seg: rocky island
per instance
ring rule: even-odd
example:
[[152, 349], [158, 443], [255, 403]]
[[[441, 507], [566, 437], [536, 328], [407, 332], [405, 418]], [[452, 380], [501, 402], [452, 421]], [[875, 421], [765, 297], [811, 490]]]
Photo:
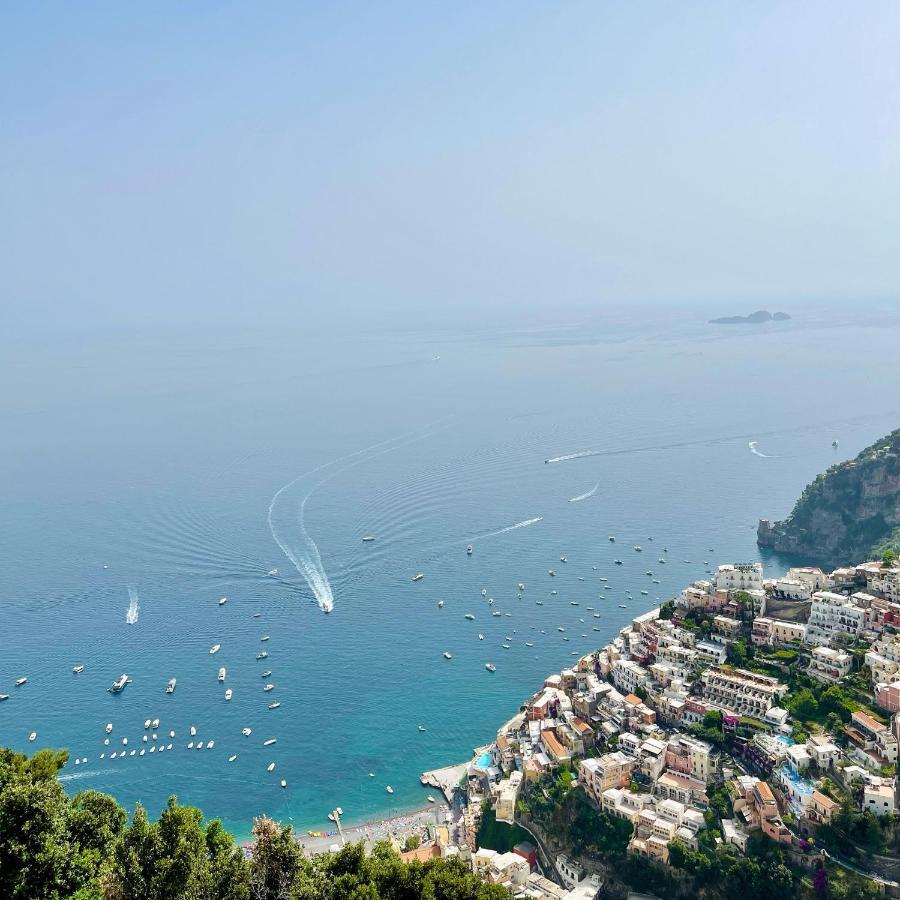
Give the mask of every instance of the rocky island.
[[757, 543], [761, 546], [783, 552], [802, 555], [828, 565], [847, 558], [868, 558], [880, 555], [886, 549], [900, 550], [900, 428], [862, 451], [856, 458], [834, 465], [805, 488], [789, 516], [781, 521], [759, 520]]
[[782, 312], [771, 313], [767, 310], [760, 310], [747, 315], [738, 315], [721, 317], [709, 320], [709, 324], [760, 324], [771, 321], [785, 321], [792, 318], [789, 314]]

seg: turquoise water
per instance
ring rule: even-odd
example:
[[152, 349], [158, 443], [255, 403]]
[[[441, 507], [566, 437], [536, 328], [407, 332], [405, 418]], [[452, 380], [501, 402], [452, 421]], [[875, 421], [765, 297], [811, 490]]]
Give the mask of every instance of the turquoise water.
[[[0, 742], [16, 747], [61, 746], [89, 763], [66, 768], [67, 788], [109, 790], [129, 807], [141, 800], [155, 815], [172, 793], [217, 815], [241, 836], [262, 812], [308, 827], [324, 826], [328, 810], [341, 805], [348, 823], [423, 803], [420, 772], [468, 759], [552, 672], [611, 638], [630, 618], [705, 573], [704, 562], [758, 559], [754, 528], [759, 515], [784, 515], [806, 481], [834, 460], [833, 437], [847, 456], [898, 424], [889, 401], [900, 386], [894, 327], [799, 319], [749, 334], [680, 321], [629, 320], [522, 330], [398, 332], [364, 335], [309, 335], [303, 329], [217, 333], [195, 329], [173, 335], [37, 347], [8, 346], [2, 356], [1, 445], [0, 690], [13, 696], [0, 706]], [[129, 737], [129, 749], [142, 747], [143, 720], [159, 717], [161, 735], [174, 728], [173, 752], [99, 761]], [[858, 348], [851, 372], [818, 361], [833, 344]], [[214, 750], [185, 750], [191, 723]], [[133, 681], [118, 695], [106, 689], [124, 671]], [[129, 587], [137, 594], [137, 622], [128, 625]], [[168, 678], [178, 677], [174, 695], [163, 694]], [[215, 680], [219, 665], [228, 668], [225, 686]], [[107, 721], [114, 725], [109, 748], [103, 746]]]
[[481, 768], [486, 768], [491, 766], [493, 761], [491, 754], [486, 753], [479, 757], [478, 764]]

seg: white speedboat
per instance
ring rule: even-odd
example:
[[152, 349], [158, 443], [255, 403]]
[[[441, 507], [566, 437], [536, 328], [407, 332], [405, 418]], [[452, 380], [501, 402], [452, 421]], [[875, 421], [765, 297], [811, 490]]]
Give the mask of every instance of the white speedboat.
[[[156, 729], [159, 727], [160, 721], [158, 718], [154, 718], [152, 722], [152, 728]], [[155, 739], [155, 734], [154, 737]]]
[[287, 787], [287, 783], [285, 779], [281, 779], [280, 781], [280, 785], [283, 789]]
[[624, 609], [628, 607], [627, 606], [626, 604], [619, 604], [619, 607]]
[[224, 682], [226, 675], [226, 669], [224, 666], [219, 668], [217, 678], [218, 682]]
[[452, 655], [447, 651], [444, 651], [443, 655], [445, 659], [449, 659], [448, 660], [452, 659]]
[[480, 640], [484, 640], [484, 635], [481, 633], [478, 634], [478, 639]]
[[15, 686], [20, 687], [27, 683], [28, 678], [25, 676], [19, 678], [15, 680]]
[[84, 671], [84, 666], [80, 664], [73, 667], [73, 673], [75, 674], [79, 674]]
[[417, 727], [419, 732], [425, 732], [426, 730], [425, 726], [424, 726], [420, 724]]
[[273, 710], [279, 708], [281, 704], [281, 703], [277, 701], [268, 705], [268, 709]]
[[252, 729], [248, 727], [244, 727], [242, 730], [242, 734], [245, 736], [250, 736], [252, 733]]
[[608, 538], [609, 541], [614, 543], [616, 540], [615, 536], [613, 535], [609, 535]]
[[173, 677], [169, 680], [165, 689], [165, 693], [170, 694], [174, 693], [177, 683], [177, 679]]
[[128, 675], [123, 673], [113, 684], [109, 689], [110, 692], [115, 693], [121, 692], [127, 684], [129, 680]]
[[256, 659], [257, 661], [268, 658], [268, 652], [264, 651], [262, 651], [256, 655]]
[[224, 696], [224, 700], [228, 701], [232, 700], [233, 692], [231, 688], [225, 690]]
[[633, 549], [634, 549], [635, 552], [642, 552], [642, 547], [638, 546], [640, 545], [635, 545]]
[[273, 671], [269, 670], [264, 671], [266, 672], [261, 673], [261, 677], [263, 678], [267, 678], [271, 676]]
[[234, 762], [237, 758], [237, 754], [233, 754], [228, 758], [228, 762]]
[[270, 636], [269, 635], [265, 635], [260, 637], [260, 642], [265, 642], [270, 640]]
[[195, 748], [198, 749], [203, 749], [204, 743], [203, 741], [200, 741], [196, 743]]
[[466, 549], [467, 555], [471, 556], [473, 553], [473, 549], [472, 545], [468, 545]]
[[487, 595], [487, 591], [484, 587], [481, 591], [481, 595], [484, 597], [488, 596]]
[[197, 731], [195, 726], [191, 725], [189, 730], [192, 737], [196, 735]]
[[148, 730], [151, 726], [151, 721], [152, 720], [148, 719], [144, 721], [144, 728]]
[[519, 582], [517, 585], [519, 591], [523, 591], [527, 588], [525, 588], [525, 584], [523, 582]]
[[428, 794], [427, 799], [429, 803], [434, 803], [436, 802], [434, 797]]
[[273, 577], [278, 575], [278, 568], [274, 568], [270, 570], [269, 570], [267, 574], [268, 576], [272, 576]]
[[475, 619], [475, 615], [468, 613], [463, 617], [467, 620], [471, 621]]
[[276, 766], [275, 762], [270, 762], [266, 768], [267, 773], [268, 772], [273, 772]]
[[216, 653], [219, 652], [221, 645], [219, 644], [216, 644], [212, 645], [209, 651], [211, 655]]
[[111, 733], [113, 729], [113, 725], [110, 721], [105, 727], [105, 730], [107, 734]]
[[386, 792], [390, 794], [391, 794], [395, 793], [391, 785], [387, 785], [386, 788]]
[[272, 738], [268, 739], [263, 742], [263, 746], [269, 746], [273, 745], [277, 742], [277, 738]]
[[375, 541], [375, 539], [376, 539], [374, 535], [365, 535], [362, 537], [362, 541], [366, 543]]
[[215, 740], [211, 740], [207, 742], [207, 749], [211, 749], [213, 748], [215, 744]]
[[560, 559], [561, 562], [566, 563], [567, 563], [567, 557], [565, 556], [561, 556]]
[[422, 573], [416, 573], [412, 578], [412, 582], [416, 582], [424, 578], [424, 574]]
[[9, 699], [9, 694], [0, 694], [0, 702], [4, 701]]
[[548, 570], [548, 574], [552, 577], [555, 577], [555, 571], [551, 569], [552, 570]]
[[227, 597], [222, 596], [224, 597], [219, 598], [218, 603], [219, 606], [224, 606], [227, 602]]
[[438, 608], [443, 608], [444, 604], [444, 602], [443, 600], [439, 600], [437, 606], [438, 604]]
[[34, 731], [30, 733], [29, 737], [29, 741], [32, 742], [36, 740], [37, 735], [38, 734]]
[[263, 687], [264, 692], [268, 692], [274, 689], [275, 685], [272, 683], [268, 683]]
[[485, 668], [490, 672], [496, 672], [496, 666], [489, 662], [485, 664]]

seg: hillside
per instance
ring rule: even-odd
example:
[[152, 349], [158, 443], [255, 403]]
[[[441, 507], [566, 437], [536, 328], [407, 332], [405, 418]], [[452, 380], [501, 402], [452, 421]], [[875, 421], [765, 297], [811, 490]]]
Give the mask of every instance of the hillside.
[[797, 555], [831, 567], [844, 564], [846, 560], [860, 560], [878, 555], [886, 548], [900, 549], [900, 428], [864, 450], [854, 459], [834, 465], [805, 488], [788, 517], [781, 521], [760, 520], [757, 541], [759, 546]]

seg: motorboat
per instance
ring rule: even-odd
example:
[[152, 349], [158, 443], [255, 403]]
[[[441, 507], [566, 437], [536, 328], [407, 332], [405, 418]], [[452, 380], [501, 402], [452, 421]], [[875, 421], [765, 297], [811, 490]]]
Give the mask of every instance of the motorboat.
[[207, 742], [207, 749], [211, 749], [213, 748], [215, 744], [215, 740], [211, 740]]
[[281, 704], [281, 703], [277, 701], [268, 705], [268, 709], [273, 710], [279, 708]]
[[[159, 726], [160, 721], [158, 718], [154, 718], [152, 722], [152, 728], [156, 730]], [[154, 737], [155, 739], [155, 734]]]
[[38, 734], [34, 731], [30, 733], [29, 737], [29, 741], [32, 742], [36, 740], [37, 735]]
[[635, 545], [633, 549], [634, 549], [635, 552], [642, 552], [642, 547], [638, 546], [640, 545]]
[[20, 687], [27, 683], [28, 678], [25, 676], [19, 678], [15, 680], [15, 686]]
[[273, 671], [269, 670], [264, 671], [266, 672], [261, 673], [261, 677], [263, 678], [267, 678], [271, 676]]
[[268, 652], [264, 651], [262, 651], [256, 655], [256, 660], [260, 660], [265, 659], [269, 656]]
[[510, 644], [506, 643], [505, 643], [501, 645], [503, 649], [507, 650], [510, 649]]
[[624, 609], [628, 607], [627, 606], [626, 604], [619, 604], [619, 607]]
[[113, 725], [111, 722], [106, 724], [105, 730], [107, 734], [111, 733], [113, 729]]
[[421, 573], [416, 573], [412, 578], [412, 582], [416, 582], [424, 578], [424, 574], [420, 572]]
[[264, 692], [269, 692], [274, 689], [275, 685], [272, 683], [268, 683], [263, 687]]
[[375, 541], [375, 536], [373, 535], [364, 535], [362, 538], [362, 542], [367, 543]]
[[269, 635], [265, 635], [260, 637], [260, 642], [265, 642], [270, 640], [270, 636]]
[[429, 803], [434, 803], [436, 802], [434, 797], [428, 794], [427, 799]]
[[244, 727], [242, 730], [242, 734], [245, 736], [250, 736], [252, 733], [252, 729], [248, 727]]
[[476, 618], [473, 614], [469, 613], [468, 613], [463, 617], [467, 620], [472, 621]]
[[263, 746], [269, 746], [273, 745], [277, 742], [277, 738], [272, 738], [268, 739], [263, 742]]
[[190, 733], [191, 737], [196, 736], [197, 731], [195, 726], [191, 725], [189, 731], [190, 729]]
[[280, 781], [280, 785], [283, 789], [287, 787], [287, 783], [285, 779], [281, 779]]
[[426, 730], [425, 726], [424, 726], [420, 724], [417, 727], [418, 731], [421, 732], [425, 732]]
[[445, 659], [449, 659], [448, 660], [452, 659], [452, 655], [447, 651], [444, 651], [443, 655]]
[[216, 644], [212, 645], [209, 651], [211, 655], [216, 653], [219, 652], [221, 645], [219, 644]]
[[270, 762], [266, 768], [267, 773], [268, 772], [273, 772], [276, 766], [275, 762]]
[[277, 576], [279, 571], [278, 568], [273, 568], [267, 572], [267, 575], [273, 577]]
[[484, 635], [480, 633], [478, 635], [478, 639], [480, 640], [484, 640]]
[[615, 559], [614, 562], [615, 565], [619, 565], [621, 566], [623, 564], [621, 560], [619, 559]]
[[520, 582], [517, 585], [519, 591], [523, 591], [526, 589], [525, 584], [526, 583]]
[[224, 696], [224, 700], [228, 701], [232, 700], [233, 692], [231, 688], [225, 690]]
[[234, 762], [237, 758], [237, 754], [234, 754], [229, 757], [228, 758], [228, 762]]
[[225, 605], [226, 602], [227, 604], [227, 597], [222, 596], [218, 601], [218, 605], [221, 606]]
[[472, 545], [468, 545], [466, 549], [467, 556], [468, 554], [470, 557], [473, 553], [473, 549]]
[[482, 596], [485, 597], [487, 596], [487, 590], [484, 588], [482, 588], [481, 593]]
[[[200, 741], [196, 743], [195, 748], [196, 749], [203, 749], [204, 745], [204, 741]], [[162, 750], [162, 748], [159, 749]]]
[[437, 605], [439, 609], [440, 608], [443, 608], [444, 604], [444, 602], [443, 600], [439, 600]]
[[548, 573], [551, 577], [555, 577], [556, 574], [555, 571], [551, 569], [552, 570], [548, 570]]
[[392, 789], [391, 785], [387, 785], [386, 788], [386, 792], [390, 794], [394, 793], [393, 787]]
[[109, 689], [110, 692], [115, 693], [121, 692], [127, 684], [129, 680], [128, 675], [123, 673], [113, 684]]
[[80, 664], [73, 667], [73, 673], [75, 674], [79, 674], [84, 671], [84, 666]]
[[174, 693], [177, 683], [177, 679], [173, 677], [169, 680], [165, 689], [165, 693], [170, 694]]
[[492, 663], [489, 662], [485, 664], [485, 668], [490, 672], [496, 672], [496, 666]]
[[616, 540], [615, 536], [613, 535], [609, 535], [608, 538], [609, 541], [614, 543]]
[[218, 682], [224, 682], [226, 675], [226, 669], [224, 666], [219, 668], [217, 678]]
[[0, 694], [0, 702], [4, 701], [9, 699], [9, 694]]

